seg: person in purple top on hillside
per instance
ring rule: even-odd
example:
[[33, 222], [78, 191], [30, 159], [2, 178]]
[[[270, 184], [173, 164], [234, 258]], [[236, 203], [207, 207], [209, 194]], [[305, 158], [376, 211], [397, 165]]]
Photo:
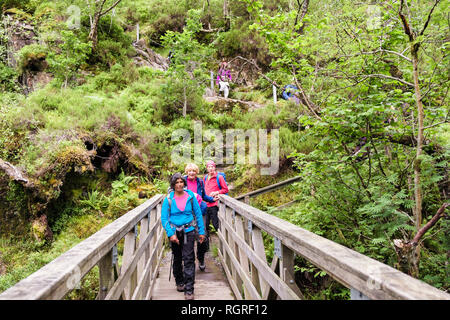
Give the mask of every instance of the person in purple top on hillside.
[[224, 91], [224, 97], [228, 99], [229, 91], [229, 84], [228, 80], [231, 81], [231, 74], [229, 69], [228, 71], [228, 63], [223, 60], [220, 65], [219, 68], [216, 80], [216, 84], [219, 86], [219, 90], [220, 92]]

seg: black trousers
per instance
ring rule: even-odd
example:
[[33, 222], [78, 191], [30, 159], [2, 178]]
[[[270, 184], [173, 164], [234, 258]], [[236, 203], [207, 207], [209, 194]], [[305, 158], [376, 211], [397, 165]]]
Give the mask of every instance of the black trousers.
[[[197, 241], [197, 258], [200, 263], [203, 263], [204, 261], [204, 257], [206, 252], [208, 252], [209, 248], [209, 234], [205, 235], [205, 240], [201, 243]], [[207, 214], [206, 214], [203, 216], [203, 220], [205, 228], [206, 228]]]
[[216, 230], [219, 230], [219, 226], [218, 211], [219, 210], [218, 206], [212, 206], [214, 207], [209, 207], [207, 208], [206, 217], [206, 226], [205, 226], [208, 237], [209, 237], [210, 227], [210, 225], [211, 221], [213, 225]]
[[[194, 289], [195, 275], [195, 254], [194, 250], [195, 236], [195, 230], [187, 233], [177, 231], [176, 233], [180, 244], [178, 244], [171, 242], [172, 251], [174, 255], [173, 264], [173, 274], [177, 285], [185, 285], [185, 293], [193, 293]], [[184, 237], [188, 237], [186, 243], [184, 243]]]

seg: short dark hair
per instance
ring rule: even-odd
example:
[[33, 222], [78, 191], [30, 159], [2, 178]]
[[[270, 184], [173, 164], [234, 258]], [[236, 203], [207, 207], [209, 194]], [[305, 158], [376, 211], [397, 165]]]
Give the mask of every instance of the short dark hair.
[[172, 190], [175, 190], [175, 185], [178, 179], [182, 179], [183, 182], [185, 187], [187, 186], [187, 182], [185, 178], [179, 173], [178, 172], [173, 175], [172, 176], [170, 180], [170, 186]]

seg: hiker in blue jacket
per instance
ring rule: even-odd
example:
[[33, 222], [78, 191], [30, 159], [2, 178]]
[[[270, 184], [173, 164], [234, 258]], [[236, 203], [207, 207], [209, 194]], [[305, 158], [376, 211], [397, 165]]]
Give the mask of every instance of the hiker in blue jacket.
[[177, 290], [185, 293], [185, 299], [190, 300], [194, 300], [195, 260], [194, 245], [196, 236], [197, 228], [198, 230], [199, 243], [203, 243], [205, 239], [205, 230], [201, 210], [198, 202], [194, 193], [184, 189], [187, 185], [187, 182], [179, 172], [171, 176], [170, 185], [173, 191], [164, 199], [161, 211], [161, 222], [170, 241], [173, 255], [173, 273], [176, 282]]
[[[198, 177], [199, 169], [197, 165], [193, 163], [186, 164], [185, 170], [186, 176], [184, 176], [187, 182], [187, 189], [193, 192], [198, 194], [203, 200], [200, 205], [202, 211], [203, 219], [204, 224], [206, 225], [207, 215], [207, 206], [206, 202], [212, 203], [218, 200], [218, 196], [214, 197], [208, 196], [205, 191], [204, 186], [203, 180]], [[206, 267], [204, 259], [205, 254], [209, 249], [209, 238], [207, 235], [205, 241], [202, 243], [197, 242], [197, 258], [199, 262], [199, 269], [204, 272]]]

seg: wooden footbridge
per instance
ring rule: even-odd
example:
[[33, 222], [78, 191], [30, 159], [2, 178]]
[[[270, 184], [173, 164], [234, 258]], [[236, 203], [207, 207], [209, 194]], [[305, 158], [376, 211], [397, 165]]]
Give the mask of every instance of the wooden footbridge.
[[[257, 209], [249, 205], [249, 198], [285, 185], [299, 178], [295, 178], [290, 181], [277, 184], [242, 196], [235, 199], [225, 195], [220, 196], [219, 208], [220, 228], [217, 232], [217, 248], [220, 264], [216, 266], [208, 252], [207, 273], [198, 272], [196, 276], [195, 292], [196, 298], [215, 299], [219, 296], [223, 299], [302, 299], [303, 295], [294, 278], [294, 256], [298, 255], [306, 259], [350, 289], [352, 299], [429, 299], [450, 300], [450, 295], [384, 264]], [[155, 196], [111, 223], [0, 295], [0, 299], [62, 299], [77, 286], [91, 269], [98, 266], [99, 284], [97, 299], [130, 299], [134, 300], [179, 299], [184, 296], [175, 290], [174, 280], [168, 283], [169, 261], [164, 245], [167, 238], [160, 222], [163, 194]], [[274, 257], [271, 263], [267, 261], [263, 237], [263, 232], [274, 240]], [[220, 278], [224, 272], [227, 278]]]

